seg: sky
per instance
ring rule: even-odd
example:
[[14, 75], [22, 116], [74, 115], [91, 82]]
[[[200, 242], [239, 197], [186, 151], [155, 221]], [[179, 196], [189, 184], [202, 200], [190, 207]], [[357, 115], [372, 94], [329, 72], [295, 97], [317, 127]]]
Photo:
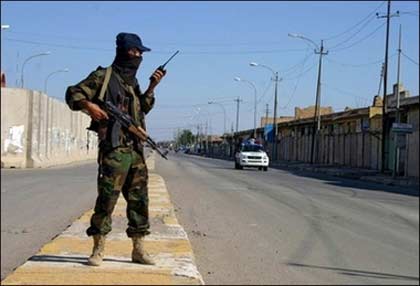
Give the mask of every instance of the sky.
[[[342, 111], [346, 107], [356, 108], [372, 105], [373, 96], [378, 93], [381, 68], [385, 53], [386, 18], [378, 18], [375, 14], [386, 15], [387, 1], [149, 1], [1, 1], [1, 24], [11, 26], [1, 31], [1, 70], [6, 73], [7, 87], [20, 87], [23, 62], [31, 56], [48, 51], [50, 55], [36, 57], [28, 61], [24, 68], [24, 88], [45, 91], [50, 96], [63, 100], [67, 87], [78, 83], [99, 66], [105, 67], [111, 64], [115, 55], [115, 36], [121, 32], [136, 33], [141, 37], [144, 45], [151, 48], [151, 52], [145, 53], [137, 77], [143, 90], [147, 88], [149, 75], [178, 49], [179, 53], [167, 66], [167, 74], [155, 90], [156, 106], [146, 117], [148, 133], [157, 141], [173, 139], [177, 130], [190, 129], [196, 134], [198, 126], [210, 134], [219, 134], [236, 128], [237, 97], [241, 99], [239, 107], [239, 130], [250, 130], [254, 128], [254, 109], [256, 99], [257, 125], [265, 113], [268, 104], [269, 117], [273, 115], [275, 89], [272, 70], [279, 73], [277, 116], [293, 116], [295, 107], [307, 107], [315, 103], [319, 56], [314, 52], [315, 44], [319, 47], [322, 39], [328, 55], [323, 55], [321, 85], [321, 106], [330, 106], [336, 111]], [[389, 93], [397, 79], [398, 29], [402, 27], [401, 82], [412, 96], [419, 95], [419, 3], [415, 1], [391, 1], [391, 13], [400, 12], [399, 16], [391, 17], [389, 49], [388, 86]], [[289, 33], [300, 34], [312, 41], [289, 37]], [[251, 62], [258, 62], [261, 66], [250, 66]], [[56, 72], [67, 68], [69, 72]], [[234, 81], [238, 76], [244, 81]]]

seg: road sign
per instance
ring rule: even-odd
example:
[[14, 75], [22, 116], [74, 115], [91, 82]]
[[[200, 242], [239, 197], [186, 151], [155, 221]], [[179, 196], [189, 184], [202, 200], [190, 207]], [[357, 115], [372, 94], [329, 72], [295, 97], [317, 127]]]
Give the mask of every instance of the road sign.
[[266, 141], [271, 142], [272, 142], [273, 137], [274, 133], [274, 127], [273, 129], [274, 125], [272, 124], [266, 124], [264, 130], [264, 136]]
[[402, 123], [393, 123], [392, 125], [391, 132], [395, 133], [399, 133], [410, 134], [413, 132], [413, 128], [412, 124]]

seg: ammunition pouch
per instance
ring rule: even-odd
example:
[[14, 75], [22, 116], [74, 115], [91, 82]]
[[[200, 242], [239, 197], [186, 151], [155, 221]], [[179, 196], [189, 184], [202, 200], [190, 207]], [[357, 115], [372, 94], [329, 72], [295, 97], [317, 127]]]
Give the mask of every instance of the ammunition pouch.
[[92, 119], [89, 127], [87, 127], [87, 130], [93, 131], [97, 133], [98, 135], [98, 139], [101, 141], [106, 139], [107, 131], [107, 122], [105, 121], [98, 122], [93, 120]]
[[111, 133], [110, 140], [111, 138], [111, 143], [113, 147], [116, 147], [120, 145], [120, 141], [121, 123], [118, 121], [114, 121], [112, 124]]

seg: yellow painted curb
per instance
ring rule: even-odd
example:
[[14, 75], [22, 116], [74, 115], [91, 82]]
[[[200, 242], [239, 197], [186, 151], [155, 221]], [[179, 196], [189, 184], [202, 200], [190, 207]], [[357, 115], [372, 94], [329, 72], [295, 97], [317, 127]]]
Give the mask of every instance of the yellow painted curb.
[[131, 262], [132, 243], [125, 233], [125, 229], [127, 221], [125, 215], [126, 202], [121, 196], [118, 201], [113, 214], [113, 230], [107, 236], [104, 261], [100, 267], [87, 266], [86, 261], [92, 250], [92, 240], [84, 233], [94, 210], [90, 210], [85, 213], [60, 235], [42, 247], [40, 251], [3, 280], [0, 285], [180, 285], [204, 285], [204, 281], [195, 264], [195, 258], [187, 234], [178, 222], [164, 181], [162, 177], [150, 171], [154, 171], [154, 153], [147, 160], [149, 172], [149, 215], [151, 223], [151, 234], [145, 238], [144, 246], [146, 250], [156, 263], [156, 265], [142, 265]]

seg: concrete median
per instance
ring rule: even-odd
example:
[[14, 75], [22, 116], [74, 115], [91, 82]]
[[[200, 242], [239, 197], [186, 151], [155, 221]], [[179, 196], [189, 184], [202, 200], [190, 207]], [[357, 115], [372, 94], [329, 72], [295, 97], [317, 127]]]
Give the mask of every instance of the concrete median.
[[145, 239], [145, 249], [157, 264], [152, 266], [132, 263], [131, 258], [132, 243], [125, 233], [127, 221], [125, 212], [126, 204], [125, 200], [120, 196], [113, 214], [113, 228], [106, 241], [104, 263], [98, 267], [87, 266], [87, 260], [92, 250], [92, 240], [84, 233], [89, 224], [89, 220], [93, 210], [88, 211], [84, 214], [62, 233], [41, 248], [39, 252], [2, 281], [1, 285], [142, 285], [197, 285], [203, 285], [204, 282], [196, 266], [193, 251], [187, 235], [182, 226], [178, 223], [172, 203], [163, 178], [154, 172], [154, 153], [147, 160], [149, 171], [149, 211], [151, 227], [151, 234]]

